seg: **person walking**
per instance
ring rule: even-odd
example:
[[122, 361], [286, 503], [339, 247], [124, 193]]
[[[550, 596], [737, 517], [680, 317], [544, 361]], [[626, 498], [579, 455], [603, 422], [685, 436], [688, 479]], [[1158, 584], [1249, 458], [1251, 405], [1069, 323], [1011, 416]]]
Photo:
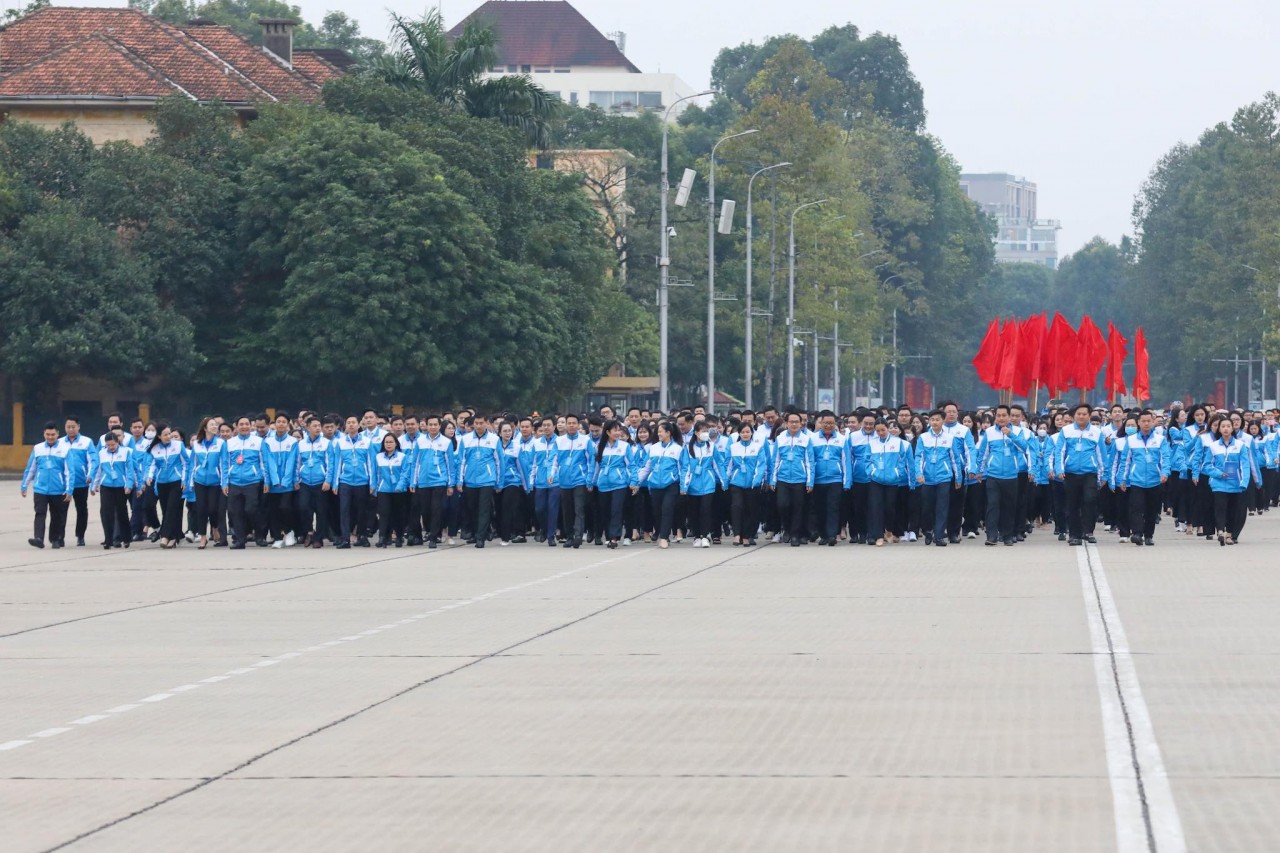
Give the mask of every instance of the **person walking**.
[[47, 422], [44, 428], [44, 442], [33, 447], [23, 474], [20, 490], [24, 499], [30, 490], [33, 494], [34, 518], [34, 536], [27, 541], [33, 547], [44, 549], [47, 516], [49, 543], [53, 549], [63, 548], [68, 506], [72, 498], [71, 478], [67, 462], [68, 447], [59, 441], [58, 428], [54, 422]]

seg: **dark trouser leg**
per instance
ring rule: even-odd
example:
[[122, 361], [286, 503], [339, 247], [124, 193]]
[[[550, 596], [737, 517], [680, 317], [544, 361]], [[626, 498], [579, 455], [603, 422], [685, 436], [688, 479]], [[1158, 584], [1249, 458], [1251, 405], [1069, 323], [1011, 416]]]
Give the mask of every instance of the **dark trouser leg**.
[[[33, 493], [34, 523], [34, 538], [42, 543], [45, 539], [46, 521], [53, 500], [61, 500], [61, 496], [52, 496], [39, 493]], [[55, 541], [51, 534], [50, 541]]]
[[867, 542], [872, 543], [884, 537], [885, 529], [885, 517], [886, 487], [874, 482], [867, 484], [864, 520], [865, 526], [863, 533]]
[[692, 528], [690, 532], [696, 538], [709, 538], [712, 533], [714, 502], [714, 493], [697, 496], [689, 496], [690, 508], [689, 512]]
[[735, 534], [739, 538], [749, 538], [745, 532], [746, 498], [749, 490], [736, 486], [729, 486], [731, 524]]
[[1067, 518], [1065, 484], [1056, 478], [1051, 480], [1050, 487], [1055, 534], [1061, 534], [1067, 532]]
[[441, 537], [445, 522], [445, 512], [447, 497], [447, 487], [443, 486], [427, 487], [427, 510], [428, 524], [427, 533], [430, 538], [438, 542]]
[[[126, 532], [118, 527], [119, 511], [124, 508], [125, 498], [122, 487], [101, 486], [99, 490], [100, 504], [100, 521], [103, 531], [103, 545], [112, 545]], [[127, 514], [125, 520], [127, 527]]]
[[376, 500], [378, 519], [378, 543], [385, 543], [389, 541], [393, 526], [393, 494], [389, 492], [381, 492], [376, 495]]
[[838, 483], [815, 485], [812, 495], [816, 516], [816, 532], [820, 538], [829, 539], [835, 539], [839, 531], [839, 520], [840, 500], [842, 492], [842, 485]]
[[666, 487], [657, 489], [650, 489], [650, 494], [653, 505], [653, 514], [658, 538], [664, 540], [670, 539], [674, 516], [676, 499], [678, 492], [678, 488], [674, 483]]
[[924, 527], [936, 541], [945, 538], [948, 516], [950, 483], [944, 483], [935, 485], [925, 485], [918, 488], [920, 495]]
[[1068, 473], [1065, 477], [1069, 538], [1080, 539], [1084, 536], [1092, 535], [1096, 526], [1097, 474], [1087, 474], [1081, 475]]
[[358, 529], [358, 505], [362, 498], [358, 492], [366, 487], [354, 486], [339, 484], [339, 543], [350, 543], [352, 531]]
[[585, 522], [586, 491], [585, 486], [570, 487], [560, 489], [560, 496], [562, 519], [561, 529], [565, 536], [575, 542], [581, 542], [584, 536]]
[[407, 538], [415, 540], [423, 538], [426, 513], [425, 490], [419, 487], [407, 495], [407, 519], [405, 529]]
[[547, 541], [554, 542], [559, 525], [561, 489], [555, 487], [535, 489], [535, 506], [539, 515], [539, 523]]
[[1023, 536], [1027, 525], [1029, 503], [1031, 490], [1029, 477], [1026, 472], [1018, 473], [1017, 482], [1017, 492], [1014, 531], [1016, 536]]
[[805, 534], [805, 515], [804, 510], [806, 485], [802, 483], [795, 483], [777, 482], [779, 516], [783, 526], [783, 532], [787, 533], [793, 540], [803, 538]]
[[1238, 541], [1246, 522], [1247, 514], [1247, 505], [1243, 495], [1235, 495], [1228, 517], [1229, 530], [1233, 539]]
[[1128, 490], [1128, 526], [1132, 536], [1139, 536], [1149, 539], [1153, 538], [1162, 500], [1162, 487], [1145, 488], [1130, 486]]
[[869, 526], [869, 521], [867, 517], [870, 497], [870, 483], [853, 483], [850, 492], [851, 511], [850, 516], [850, 536], [863, 541], [868, 534]]
[[986, 538], [988, 542], [1013, 540], [1017, 507], [1017, 479], [1004, 480], [988, 477], [986, 481], [987, 502], [986, 517]]
[[520, 527], [521, 503], [523, 496], [523, 490], [518, 486], [512, 485], [502, 489], [499, 510], [499, 535], [501, 539], [509, 542], [524, 532]]
[[468, 493], [475, 492], [475, 522], [477, 542], [484, 542], [490, 534], [492, 520], [495, 490], [490, 485], [466, 489]]
[[985, 481], [969, 483], [965, 489], [965, 503], [962, 527], [964, 533], [977, 533], [980, 521], [985, 517], [985, 511], [986, 485]]
[[182, 484], [177, 482], [159, 484], [159, 500], [163, 516], [161, 528], [161, 538], [172, 541], [182, 537]]
[[607, 511], [607, 525], [606, 536], [611, 540], [618, 540], [622, 538], [623, 514], [628, 489], [626, 487], [606, 493], [608, 506]]
[[217, 496], [220, 491], [219, 486], [208, 486], [196, 483], [194, 487], [196, 495], [196, 504], [195, 531], [198, 536], [206, 536], [211, 523], [216, 526], [215, 513], [218, 503]]
[[948, 504], [946, 516], [946, 534], [951, 538], [958, 538], [961, 531], [961, 524], [967, 487], [963, 487], [958, 490], [948, 489]]
[[1230, 531], [1230, 518], [1232, 514], [1233, 504], [1236, 495], [1223, 492], [1215, 492], [1213, 496], [1213, 507], [1216, 527], [1219, 533], [1226, 533]]
[[76, 513], [75, 532], [77, 540], [83, 539], [86, 533], [89, 518], [88, 511], [88, 486], [82, 486], [73, 490], [73, 501]]

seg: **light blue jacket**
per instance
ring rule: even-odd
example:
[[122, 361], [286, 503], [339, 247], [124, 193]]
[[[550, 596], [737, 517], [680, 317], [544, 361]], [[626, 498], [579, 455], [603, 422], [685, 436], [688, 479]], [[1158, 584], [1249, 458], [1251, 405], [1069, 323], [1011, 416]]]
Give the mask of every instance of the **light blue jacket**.
[[814, 467], [814, 484], [838, 484], [845, 489], [850, 488], [852, 472], [849, 458], [847, 437], [836, 430], [828, 437], [820, 429], [810, 434]]
[[402, 450], [396, 450], [390, 457], [384, 451], [377, 453], [372, 459], [373, 480], [371, 484], [372, 494], [389, 493], [399, 493], [407, 491], [412, 472], [408, 457]]
[[132, 460], [133, 451], [129, 448], [119, 444], [115, 453], [111, 453], [105, 445], [96, 452], [95, 476], [92, 485], [94, 491], [103, 487], [133, 489], [137, 484], [134, 476], [135, 466]]
[[658, 442], [648, 446], [646, 463], [639, 476], [639, 482], [652, 490], [666, 488], [672, 485], [681, 483], [688, 458], [681, 440], [677, 437], [666, 443]]
[[595, 445], [589, 435], [580, 432], [574, 438], [564, 435], [556, 437], [556, 450], [551, 477], [558, 483], [559, 487], [567, 489], [591, 485], [593, 480]]
[[413, 459], [414, 469], [412, 481], [416, 488], [427, 488], [450, 487], [457, 485], [456, 471], [457, 459], [455, 443], [440, 432], [433, 438], [423, 432], [418, 438]]
[[813, 447], [809, 435], [802, 431], [793, 436], [789, 431], [782, 431], [772, 440], [774, 444], [769, 480], [770, 486], [776, 486], [780, 482], [792, 484], [803, 484], [807, 487], [813, 487], [815, 480]]
[[1210, 487], [1213, 492], [1232, 493], [1243, 493], [1257, 476], [1254, 466], [1253, 457], [1247, 444], [1233, 435], [1228, 445], [1222, 438], [1215, 439], [1204, 451], [1200, 472], [1210, 478]]
[[523, 465], [523, 459], [522, 448], [518, 440], [513, 438], [508, 444], [503, 445], [499, 439], [499, 451], [501, 459], [501, 475], [498, 486], [499, 489], [504, 489], [510, 486], [515, 486], [527, 491], [527, 478]]
[[46, 495], [63, 495], [70, 494], [72, 490], [67, 463], [67, 448], [60, 440], [56, 440], [51, 444], [43, 441], [33, 448], [23, 475], [21, 488], [24, 492], [30, 489], [35, 493]]
[[185, 484], [188, 474], [188, 457], [187, 450], [179, 439], [174, 439], [167, 445], [154, 446], [147, 452], [151, 463], [145, 480], [157, 485], [176, 482]]
[[281, 437], [273, 429], [264, 440], [267, 452], [267, 463], [264, 467], [266, 472], [266, 481], [271, 493], [283, 493], [292, 492], [298, 482], [298, 441], [290, 432]]
[[638, 471], [632, 469], [633, 458], [630, 444], [619, 440], [607, 444], [596, 463], [594, 475], [594, 487], [600, 492], [610, 492], [638, 485]]
[[502, 468], [499, 437], [491, 430], [487, 430], [483, 436], [479, 436], [473, 431], [461, 436], [458, 441], [459, 468], [458, 475], [458, 484], [467, 487], [498, 487]]
[[744, 489], [758, 488], [763, 482], [767, 468], [767, 454], [764, 449], [772, 442], [738, 441], [731, 443], [727, 478], [729, 486]]
[[872, 482], [888, 486], [905, 486], [914, 490], [917, 484], [915, 474], [916, 468], [910, 443], [900, 437], [889, 435], [882, 439], [876, 435], [868, 444], [869, 453], [868, 462]]
[[1073, 423], [1065, 426], [1059, 433], [1058, 457], [1055, 463], [1055, 472], [1076, 475], [1097, 474], [1100, 483], [1105, 482], [1107, 471], [1106, 464], [1107, 448], [1101, 428], [1093, 425], [1082, 430]]
[[262, 438], [252, 432], [247, 436], [234, 435], [226, 443], [228, 463], [224, 470], [222, 484], [224, 488], [231, 486], [243, 487], [252, 486], [261, 486], [265, 479], [266, 451]]
[[915, 439], [914, 454], [916, 463], [914, 477], [924, 477], [924, 485], [934, 486], [963, 480], [962, 462], [956, 451], [957, 439], [944, 428], [940, 434], [935, 434], [931, 429], [927, 429]]
[[72, 489], [87, 487], [92, 481], [96, 459], [93, 452], [95, 446], [93, 440], [81, 433], [73, 442], [66, 435], [58, 440], [67, 447], [67, 465], [70, 484]]
[[719, 466], [719, 456], [713, 444], [700, 442], [695, 439], [685, 448], [686, 461], [682, 477], [680, 492], [692, 496], [704, 496], [714, 493], [718, 484], [723, 484], [724, 478]]
[[1156, 488], [1168, 477], [1172, 467], [1173, 449], [1166, 435], [1158, 434], [1154, 432], [1144, 439], [1141, 433], [1117, 439], [1114, 444], [1115, 452], [1110, 482], [1114, 488], [1123, 487]]
[[322, 435], [313, 440], [307, 434], [296, 444], [297, 462], [296, 466], [298, 482], [309, 487], [323, 486], [330, 479], [330, 467], [333, 460], [333, 441]]
[[194, 442], [192, 446], [192, 481], [196, 484], [209, 487], [220, 487], [223, 482], [223, 475], [228, 463], [226, 442], [216, 435], [202, 442]]

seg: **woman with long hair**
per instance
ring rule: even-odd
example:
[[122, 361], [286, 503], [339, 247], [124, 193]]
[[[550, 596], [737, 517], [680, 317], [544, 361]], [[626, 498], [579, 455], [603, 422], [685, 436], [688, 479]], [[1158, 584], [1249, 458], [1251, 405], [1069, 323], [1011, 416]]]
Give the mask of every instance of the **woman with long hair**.
[[410, 466], [395, 434], [388, 432], [383, 435], [374, 459], [371, 481], [372, 495], [377, 503], [379, 537], [375, 547], [386, 549], [394, 533], [394, 547], [402, 547], [404, 543], [406, 511]]
[[626, 432], [619, 422], [611, 419], [605, 422], [597, 444], [593, 480], [596, 502], [597, 529], [603, 528], [608, 548], [617, 549], [623, 532], [623, 513], [625, 497], [638, 491], [638, 473], [632, 467], [633, 457], [628, 443], [625, 438]]
[[731, 521], [735, 537], [734, 546], [756, 546], [757, 516], [760, 489], [765, 473], [765, 459], [762, 451], [766, 443], [754, 441], [754, 431], [750, 423], [743, 423], [738, 426], [736, 435], [730, 446], [727, 476]]
[[522, 458], [522, 445], [514, 440], [514, 427], [510, 421], [506, 421], [498, 428], [501, 463], [495, 506], [497, 510], [497, 526], [500, 546], [505, 546], [522, 539], [526, 526], [523, 521], [522, 507], [527, 481]]
[[869, 443], [869, 461], [871, 480], [868, 496], [867, 544], [883, 547], [887, 541], [898, 542], [905, 522], [899, 518], [900, 494], [903, 489], [914, 488], [915, 481], [912, 475], [913, 464], [911, 445], [898, 436], [891, 436], [888, 423], [883, 419], [877, 419], [875, 427], [875, 436]]
[[657, 424], [657, 441], [649, 447], [646, 465], [639, 473], [639, 482], [649, 490], [652, 504], [652, 512], [659, 549], [669, 548], [677, 498], [686, 463], [683, 445], [677, 435], [677, 427], [673, 421], [667, 420]]
[[688, 516], [695, 547], [707, 548], [711, 546], [713, 515], [713, 504], [716, 487], [723, 479], [718, 467], [716, 450], [710, 431], [710, 425], [717, 422], [709, 416], [698, 428], [693, 438], [685, 447], [687, 454], [686, 464], [679, 492], [688, 498]]
[[187, 474], [186, 467], [187, 461], [186, 450], [173, 430], [165, 423], [157, 424], [157, 435], [149, 449], [150, 465], [146, 479], [147, 487], [155, 489], [162, 518], [158, 538], [162, 548], [170, 549], [176, 546], [182, 535], [182, 493]]
[[225, 538], [221, 505], [223, 476], [228, 472], [226, 443], [217, 432], [217, 423], [213, 418], [205, 417], [201, 421], [191, 443], [192, 457], [192, 481], [196, 497], [195, 519], [195, 532], [199, 540], [199, 548], [204, 549], [208, 543], [208, 532], [211, 527], [215, 541]]
[[1233, 545], [1238, 542], [1247, 516], [1246, 494], [1250, 483], [1257, 479], [1251, 452], [1246, 443], [1236, 434], [1232, 417], [1225, 417], [1216, 421], [1213, 439], [1204, 455], [1200, 473], [1208, 482], [1212, 493], [1215, 524], [1219, 545]]
[[655, 439], [656, 427], [651, 423], [642, 421], [636, 428], [635, 439], [629, 447], [632, 457], [632, 469], [636, 472], [638, 489], [633, 493], [629, 491], [625, 499], [624, 512], [626, 523], [626, 529], [623, 541], [624, 546], [631, 541], [640, 541], [641, 537], [648, 541], [653, 541], [653, 531], [651, 511], [651, 498], [647, 486], [639, 483], [638, 476], [648, 463], [649, 447]]

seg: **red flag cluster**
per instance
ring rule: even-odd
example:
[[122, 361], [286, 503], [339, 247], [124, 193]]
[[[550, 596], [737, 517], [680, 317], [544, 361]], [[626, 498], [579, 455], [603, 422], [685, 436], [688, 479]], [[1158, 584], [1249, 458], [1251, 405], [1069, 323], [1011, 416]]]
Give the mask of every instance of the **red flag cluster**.
[[[1015, 318], [1002, 323], [999, 319], [992, 319], [973, 363], [980, 379], [994, 389], [1011, 391], [1014, 396], [1027, 396], [1032, 388], [1047, 389], [1052, 398], [1072, 388], [1088, 390], [1096, 388], [1099, 371], [1106, 365], [1104, 388], [1110, 399], [1127, 393], [1122, 367], [1128, 352], [1128, 341], [1109, 321], [1106, 339], [1091, 317], [1085, 316], [1076, 330], [1057, 312], [1051, 324], [1044, 313], [1020, 321]], [[1150, 397], [1149, 362], [1144, 331], [1139, 327], [1135, 336], [1135, 362], [1134, 395], [1143, 401]]]

